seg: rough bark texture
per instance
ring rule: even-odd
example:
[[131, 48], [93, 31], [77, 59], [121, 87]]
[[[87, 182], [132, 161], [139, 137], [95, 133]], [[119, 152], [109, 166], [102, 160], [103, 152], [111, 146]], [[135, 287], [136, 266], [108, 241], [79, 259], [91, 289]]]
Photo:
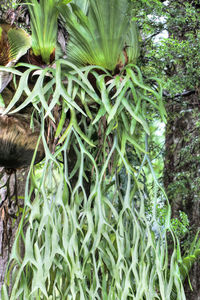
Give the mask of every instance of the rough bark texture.
[[[200, 170], [199, 166], [200, 160], [200, 126], [199, 122], [200, 118], [200, 111], [199, 107], [200, 101], [198, 94], [194, 94], [187, 97], [184, 97], [177, 102], [173, 101], [168, 102], [167, 109], [169, 118], [166, 133], [166, 147], [164, 183], [172, 206], [172, 213], [173, 217], [179, 217], [179, 211], [184, 211], [188, 216], [190, 223], [190, 233], [183, 239], [182, 243], [187, 243], [188, 248], [190, 246], [190, 242], [200, 227], [200, 175]], [[188, 300], [200, 300], [200, 265], [198, 262], [194, 264], [190, 273], [190, 278], [193, 289], [192, 293], [186, 280], [185, 286], [186, 296]]]
[[[16, 216], [17, 209], [23, 205], [23, 200], [25, 189], [25, 184], [27, 176], [27, 170], [21, 170], [17, 171], [18, 205], [13, 206], [11, 202], [11, 207], [8, 207], [8, 199], [0, 209], [0, 292], [2, 287], [4, 280], [6, 269], [14, 240], [15, 238], [16, 231], [20, 222], [21, 214], [17, 214], [17, 216], [13, 217], [14, 213]], [[15, 182], [14, 174], [12, 174], [10, 182], [10, 190], [12, 194], [14, 188]], [[5, 197], [6, 193], [6, 189], [0, 189], [1, 202]], [[5, 173], [2, 179], [2, 182], [6, 182], [9, 176]]]

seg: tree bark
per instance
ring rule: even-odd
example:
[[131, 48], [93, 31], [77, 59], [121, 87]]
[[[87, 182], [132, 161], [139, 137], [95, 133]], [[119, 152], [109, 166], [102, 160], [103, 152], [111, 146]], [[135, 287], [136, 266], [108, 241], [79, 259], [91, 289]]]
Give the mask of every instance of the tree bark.
[[[16, 211], [23, 206], [23, 202], [25, 190], [25, 186], [28, 170], [24, 169], [22, 170], [18, 170], [16, 174], [17, 180], [17, 185], [18, 203], [14, 206], [12, 201], [10, 207], [8, 207], [8, 200], [7, 198], [0, 210], [0, 292], [5, 278], [6, 269], [9, 259], [14, 241], [16, 233], [21, 217], [21, 213], [16, 215]], [[12, 173], [9, 186], [11, 194], [14, 190], [15, 184], [15, 177]], [[6, 193], [6, 187], [0, 190], [1, 201], [5, 199]], [[5, 183], [10, 175], [4, 173], [2, 180], [3, 183]]]
[[[192, 240], [200, 227], [199, 223], [200, 217], [200, 191], [199, 187], [200, 183], [200, 171], [199, 167], [200, 155], [200, 137], [199, 133], [200, 127], [199, 122], [200, 118], [199, 103], [199, 98], [198, 94], [193, 94], [182, 98], [178, 103], [172, 100], [168, 102], [167, 108], [168, 116], [168, 122], [166, 130], [166, 143], [165, 166], [164, 183], [172, 208], [172, 217], [179, 217], [179, 211], [183, 211], [187, 214], [190, 224], [190, 231], [187, 236], [185, 236], [181, 242], [182, 246], [184, 242], [188, 249]], [[190, 280], [194, 291], [191, 291], [187, 279], [185, 283], [185, 290], [187, 299], [194, 300], [200, 300], [200, 265], [197, 261], [192, 268], [190, 275]]]

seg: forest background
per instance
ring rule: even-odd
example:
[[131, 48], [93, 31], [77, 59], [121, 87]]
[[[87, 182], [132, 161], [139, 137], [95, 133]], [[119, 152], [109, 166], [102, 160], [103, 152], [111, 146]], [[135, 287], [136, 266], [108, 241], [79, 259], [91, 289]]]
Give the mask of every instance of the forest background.
[[[144, 163], [138, 183], [138, 189], [145, 197], [144, 201], [145, 211], [151, 215], [156, 201], [156, 215], [159, 220], [159, 226], [165, 226], [169, 210], [162, 190], [164, 186], [171, 206], [172, 218], [170, 227], [178, 238], [181, 256], [185, 261], [185, 269], [187, 274], [190, 270], [190, 281], [184, 276], [184, 289], [187, 299], [200, 299], [200, 268], [198, 259], [199, 239], [199, 216], [200, 212], [199, 203], [199, 168], [200, 150], [199, 129], [200, 125], [199, 116], [200, 40], [200, 6], [198, 1], [172, 1], [145, 0], [141, 1], [133, 1], [133, 14], [140, 31], [140, 55], [137, 62], [144, 79], [157, 77], [161, 82], [163, 89], [163, 99], [167, 113], [167, 123], [166, 127], [158, 112], [149, 110], [150, 117], [148, 121], [151, 134], [148, 139], [148, 150], [151, 164]], [[87, 278], [93, 258], [93, 264], [97, 263], [95, 269], [97, 273], [94, 281], [86, 282], [84, 286], [93, 286], [89, 292], [81, 286], [75, 269], [71, 268], [70, 272], [78, 281], [79, 291], [68, 282], [64, 288], [71, 290], [72, 300], [76, 297], [86, 297], [86, 294], [95, 293], [102, 299], [112, 299], [112, 295], [120, 295], [121, 299], [127, 299], [132, 288], [136, 299], [153, 299], [138, 293], [137, 289], [125, 282], [123, 286], [127, 294], [120, 290], [116, 283], [121, 284], [121, 277], [117, 278], [118, 271], [114, 269], [110, 276], [115, 278], [115, 283], [109, 281], [109, 268], [113, 264], [108, 261], [114, 257], [114, 264], [118, 265], [119, 252], [115, 253], [115, 236], [111, 234], [109, 238], [103, 232], [105, 240], [109, 241], [110, 253], [103, 263], [99, 259], [99, 253], [95, 253], [89, 264], [88, 269], [85, 274]], [[54, 271], [55, 265], [62, 269], [62, 260], [58, 259], [54, 266], [49, 267], [50, 272], [48, 276], [49, 284], [47, 289], [46, 283], [31, 282], [32, 276], [42, 279], [34, 261], [32, 268], [26, 260], [19, 261], [19, 254], [15, 252], [18, 247], [24, 252], [19, 236], [13, 254], [11, 268], [18, 283], [12, 290], [13, 295], [22, 293], [19, 280], [24, 270], [24, 275], [30, 272], [28, 280], [21, 280], [28, 290], [23, 293], [36, 292], [38, 299], [46, 299], [52, 292], [52, 283], [56, 275]], [[22, 2], [12, 1], [1, 2], [1, 20], [21, 26], [30, 32], [30, 24], [26, 6], [22, 6]], [[33, 235], [27, 233], [25, 240], [33, 239], [29, 245], [35, 245], [35, 255], [40, 262], [39, 247], [35, 243], [36, 231], [41, 229], [42, 218], [38, 217], [40, 204], [36, 205], [34, 214], [26, 210], [26, 214], [29, 215], [31, 226], [35, 227], [34, 218], [40, 220]], [[10, 244], [4, 250], [4, 256], [1, 260], [1, 274], [5, 273], [5, 267], [8, 263], [8, 255], [11, 251], [15, 230], [9, 229], [6, 234], [11, 235], [6, 241], [10, 240]], [[61, 47], [67, 43], [67, 31], [60, 22], [58, 34]], [[158, 299], [169, 299], [162, 295], [160, 283], [154, 281], [152, 295], [156, 295]], [[139, 145], [145, 144], [145, 128], [138, 128], [135, 137]], [[23, 171], [18, 171], [19, 191], [22, 195], [27, 187], [23, 183], [25, 176]], [[166, 281], [171, 276], [166, 270], [166, 276], [164, 280], [163, 295], [169, 287], [175, 285], [177, 289], [181, 289], [176, 282], [170, 283]], [[13, 218], [1, 218], [1, 237], [5, 229], [5, 219], [9, 228], [13, 228]], [[140, 160], [136, 148], [133, 155], [130, 159], [137, 170], [140, 165]], [[123, 189], [127, 191], [127, 182], [127, 177], [121, 173], [122, 195]], [[79, 233], [84, 235], [83, 240], [86, 246], [89, 232], [84, 226]], [[81, 193], [79, 190], [76, 199], [77, 211], [83, 208], [79, 198]], [[173, 256], [173, 244], [169, 238], [167, 251]], [[46, 165], [38, 165], [37, 177], [40, 177]], [[138, 287], [141, 282], [148, 285], [138, 270]], [[6, 299], [8, 282], [3, 288], [2, 299]], [[157, 83], [152, 78], [147, 84], [157, 87]], [[141, 229], [145, 225], [142, 221], [140, 225], [141, 236], [147, 233]], [[104, 266], [105, 279], [100, 271], [101, 262]], [[22, 264], [24, 269], [18, 273], [16, 265]], [[106, 280], [110, 282], [111, 291], [107, 298], [108, 288]], [[77, 255], [79, 246], [76, 246], [72, 256]], [[105, 294], [101, 294], [99, 286], [105, 288]], [[127, 215], [122, 222], [122, 232], [125, 220], [131, 217]], [[153, 222], [153, 231], [157, 232], [158, 228]], [[45, 234], [53, 234], [54, 230], [50, 229]], [[144, 263], [139, 260], [137, 264], [144, 267]], [[181, 270], [181, 257], [177, 258]], [[58, 276], [57, 281], [63, 282], [63, 278]], [[118, 204], [118, 210], [122, 209], [124, 205]], [[16, 220], [21, 220], [21, 210]], [[1, 276], [1, 285], [5, 277]], [[81, 147], [83, 156], [85, 148]], [[80, 135], [86, 143], [85, 137]], [[166, 230], [166, 237], [170, 233]], [[106, 246], [106, 242], [99, 248]], [[51, 186], [55, 189], [54, 182]], [[110, 209], [113, 214], [115, 209]], [[52, 193], [51, 187], [48, 193]], [[63, 199], [64, 203], [69, 200]], [[74, 174], [76, 169], [72, 168]], [[137, 203], [138, 209], [141, 205]], [[173, 269], [174, 273], [179, 271]], [[27, 194], [31, 199], [31, 194]], [[108, 209], [109, 205], [104, 205]], [[127, 244], [122, 244], [129, 248]], [[135, 272], [133, 277], [137, 277]], [[173, 297], [171, 293], [168, 297]], [[154, 170], [152, 174], [152, 165]], [[88, 176], [84, 174], [83, 178]]]

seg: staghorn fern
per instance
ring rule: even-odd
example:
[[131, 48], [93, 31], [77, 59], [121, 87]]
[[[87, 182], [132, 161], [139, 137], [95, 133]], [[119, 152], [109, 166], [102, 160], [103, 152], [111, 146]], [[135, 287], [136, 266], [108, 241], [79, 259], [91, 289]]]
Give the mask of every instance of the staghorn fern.
[[[127, 65], [127, 72], [122, 75], [122, 82], [115, 78], [108, 84], [103, 84], [103, 77], [99, 79], [98, 88], [106, 102], [93, 89], [87, 78], [87, 73], [97, 69], [95, 65], [80, 69], [65, 60], [58, 60], [56, 64], [56, 69], [46, 68], [39, 75], [34, 88], [27, 96], [27, 100], [15, 112], [32, 103], [40, 114], [42, 123], [41, 133], [46, 155], [45, 161], [38, 173], [32, 167], [27, 180], [24, 212], [12, 253], [8, 273], [12, 275], [13, 285], [9, 299], [84, 299], [133, 299], [140, 300], [169, 299], [174, 295], [179, 299], [185, 299], [179, 268], [178, 253], [178, 246], [171, 230], [169, 206], [164, 228], [159, 226], [155, 210], [149, 221], [145, 209], [145, 194], [139, 183], [141, 171], [138, 165], [133, 165], [129, 157], [129, 149], [138, 156], [142, 166], [148, 165], [154, 177], [155, 192], [153, 201], [155, 207], [158, 199], [157, 192], [160, 188], [155, 177], [144, 141], [140, 145], [134, 132], [138, 127], [143, 133], [148, 131], [148, 126], [142, 118], [143, 109], [147, 103], [162, 114], [162, 107], [159, 92], [152, 89], [144, 83], [138, 69]], [[53, 118], [53, 109], [58, 104], [63, 111], [55, 134], [59, 138], [55, 153], [51, 153], [46, 141], [44, 119], [44, 114]], [[25, 73], [18, 74], [21, 78], [16, 94], [8, 109], [12, 109], [12, 105], [17, 103], [24, 88], [23, 82], [26, 81], [35, 67], [30, 66]], [[93, 111], [88, 106], [88, 112], [82, 110], [82, 105], [87, 105], [87, 100], [92, 97], [100, 107]], [[171, 260], [168, 256], [167, 237], [170, 233], [174, 241], [174, 249]], [[103, 117], [108, 121], [107, 126], [102, 133], [103, 141], [99, 140], [97, 133], [102, 124]], [[2, 289], [2, 299], [8, 299], [8, 281]], [[25, 249], [24, 256], [19, 253], [21, 236], [22, 236]], [[50, 72], [52, 76], [47, 85], [43, 85], [44, 79]], [[112, 100], [110, 96], [110, 90], [114, 85], [117, 90]], [[71, 157], [69, 153], [73, 153], [75, 164], [70, 169]], [[70, 119], [65, 128], [66, 114], [70, 110]], [[122, 189], [120, 182], [123, 173], [125, 184]], [[64, 65], [69, 65], [72, 70], [66, 73]], [[157, 234], [151, 228], [157, 223]], [[125, 93], [131, 89], [127, 83], [132, 82], [131, 93]], [[27, 227], [25, 237], [23, 231], [24, 223]], [[59, 161], [63, 157], [63, 166]], [[74, 100], [79, 98], [78, 105]], [[51, 102], [47, 105], [50, 96]]]
[[[15, 108], [12, 113], [18, 112], [28, 105], [32, 104], [40, 117], [42, 125], [41, 132], [46, 156], [41, 168], [35, 169], [32, 164], [26, 184], [25, 205], [23, 214], [9, 264], [7, 280], [2, 290], [2, 299], [101, 299], [170, 300], [175, 294], [175, 299], [185, 299], [179, 263], [180, 261], [179, 246], [171, 228], [169, 204], [164, 226], [159, 225], [155, 209], [158, 199], [158, 190], [165, 195], [156, 178], [149, 158], [147, 138], [150, 134], [149, 125], [153, 112], [159, 114], [164, 121], [166, 116], [162, 100], [162, 88], [159, 80], [156, 80], [157, 88], [151, 87], [143, 77], [139, 68], [128, 63], [117, 76], [113, 76], [113, 72], [121, 59], [123, 65], [123, 49], [126, 45], [129, 52], [129, 61], [135, 60], [138, 55], [138, 44], [134, 44], [136, 36], [123, 35], [123, 43], [113, 45], [108, 37], [112, 33], [106, 31], [101, 23], [95, 22], [95, 18], [98, 14], [93, 6], [93, 18], [87, 23], [90, 17], [83, 14], [77, 6], [71, 5], [74, 14], [64, 5], [62, 10], [71, 31], [71, 48], [74, 41], [74, 50], [69, 48], [69, 60], [57, 60], [55, 69], [50, 67], [42, 69], [29, 65], [24, 73], [11, 69], [7, 72], [16, 73], [20, 78], [18, 88], [5, 113]], [[153, 210], [151, 220], [145, 210], [145, 192], [140, 183], [142, 170], [144, 166], [149, 168], [154, 179], [154, 189]], [[45, 121], [57, 122], [54, 152], [50, 151], [45, 133]], [[114, 16], [114, 9], [122, 16], [117, 6], [108, 8], [108, 2], [102, 1], [98, 7], [104, 4], [105, 14]], [[38, 77], [32, 91], [26, 85], [33, 70], [37, 71]], [[172, 237], [173, 244], [172, 257], [168, 257], [168, 235]], [[88, 73], [93, 74], [97, 82], [95, 91], [88, 79]], [[116, 33], [118, 40], [121, 28], [129, 23], [123, 14], [122, 24]], [[105, 23], [109, 27], [109, 22], [119, 22], [117, 14]], [[28, 96], [18, 107], [17, 105], [23, 92]], [[24, 244], [24, 255], [20, 255], [20, 241]], [[104, 34], [95, 41], [96, 34], [95, 29]], [[11, 278], [12, 284], [11, 295], [7, 296]], [[129, 157], [136, 156], [139, 163], [134, 163]], [[55, 119], [55, 112], [61, 111], [59, 120]], [[115, 1], [121, 9], [125, 2]], [[141, 139], [137, 138], [137, 131], [141, 132]], [[102, 76], [97, 73], [98, 69], [102, 71]], [[95, 66], [88, 66], [89, 63], [95, 63]], [[155, 223], [157, 231], [152, 230]], [[48, 84], [44, 81], [48, 75]], [[26, 235], [23, 231], [26, 223]], [[74, 164], [70, 158], [73, 154]]]

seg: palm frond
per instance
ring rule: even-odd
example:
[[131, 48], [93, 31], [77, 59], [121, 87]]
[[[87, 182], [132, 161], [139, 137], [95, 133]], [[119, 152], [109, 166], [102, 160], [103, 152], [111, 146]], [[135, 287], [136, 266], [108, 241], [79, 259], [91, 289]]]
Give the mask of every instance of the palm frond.
[[[80, 7], [74, 4], [70, 4], [71, 8], [62, 5], [60, 11], [63, 16], [67, 26], [70, 36], [68, 47], [68, 59], [78, 65], [88, 65], [88, 64], [101, 66], [113, 72], [120, 61], [120, 56], [126, 44], [127, 37], [134, 31], [136, 31], [136, 24], [131, 21], [130, 9], [131, 7], [128, 0], [109, 0], [111, 1], [104, 0], [100, 1], [96, 0], [89, 0], [89, 7], [87, 15], [84, 14]], [[132, 47], [138, 49], [138, 41], [136, 37], [128, 40], [135, 43]], [[133, 53], [131, 58], [133, 61]], [[131, 62], [129, 58], [127, 62]], [[138, 56], [136, 55], [134, 59]]]

